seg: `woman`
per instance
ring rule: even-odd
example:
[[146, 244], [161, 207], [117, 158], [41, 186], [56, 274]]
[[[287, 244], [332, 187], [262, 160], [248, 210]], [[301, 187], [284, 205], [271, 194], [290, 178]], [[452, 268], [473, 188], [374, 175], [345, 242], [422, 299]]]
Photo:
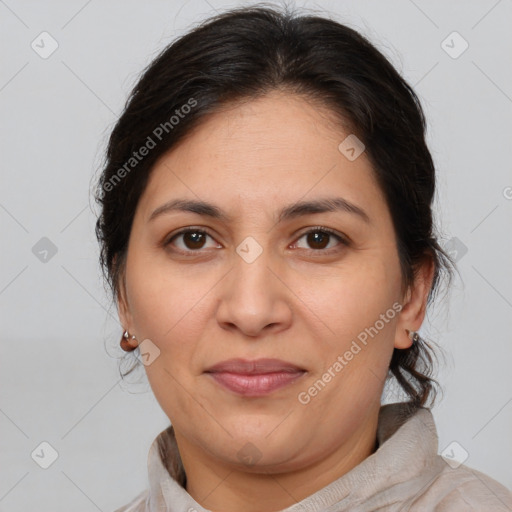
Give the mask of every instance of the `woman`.
[[[149, 487], [119, 511], [399, 511], [512, 510], [511, 492], [484, 474], [438, 455], [436, 428], [428, 405], [436, 397], [428, 346], [417, 333], [443, 275], [451, 277], [451, 262], [436, 240], [431, 206], [435, 189], [435, 169], [425, 141], [425, 120], [417, 96], [380, 52], [358, 33], [334, 21], [261, 7], [250, 7], [226, 12], [204, 23], [166, 48], [143, 73], [112, 133], [97, 194], [102, 210], [96, 226], [103, 268], [117, 304], [124, 331], [120, 344], [125, 351], [137, 349], [155, 396], [172, 424], [153, 441], [148, 458]], [[395, 378], [408, 398], [404, 402], [380, 406], [386, 378]]]

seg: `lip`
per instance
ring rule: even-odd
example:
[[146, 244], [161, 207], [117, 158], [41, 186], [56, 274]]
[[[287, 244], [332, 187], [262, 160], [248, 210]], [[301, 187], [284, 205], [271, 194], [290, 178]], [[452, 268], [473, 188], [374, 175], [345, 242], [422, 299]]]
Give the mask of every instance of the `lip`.
[[217, 364], [208, 369], [205, 373], [211, 376], [214, 381], [230, 391], [243, 396], [252, 397], [265, 396], [292, 383], [306, 373], [306, 371], [291, 363], [277, 359], [259, 359], [255, 360], [231, 359]]
[[263, 358], [254, 360], [248, 360], [240, 358], [234, 358], [216, 364], [206, 370], [207, 373], [225, 372], [243, 374], [262, 374], [280, 372], [297, 373], [305, 370], [289, 362], [278, 359]]

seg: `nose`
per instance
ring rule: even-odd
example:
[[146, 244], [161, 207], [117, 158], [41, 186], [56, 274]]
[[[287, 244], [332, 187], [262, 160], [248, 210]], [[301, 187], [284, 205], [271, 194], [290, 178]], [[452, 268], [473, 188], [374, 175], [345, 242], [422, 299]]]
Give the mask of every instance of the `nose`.
[[220, 293], [219, 303], [216, 313], [218, 323], [225, 330], [241, 332], [244, 336], [259, 337], [270, 333], [275, 334], [288, 328], [292, 320], [292, 313], [291, 302], [293, 294], [286, 285], [286, 280], [282, 271], [274, 260], [274, 263], [267, 257], [268, 251], [264, 251], [255, 261], [249, 263], [235, 253], [233, 260], [233, 267], [219, 284], [218, 293]]

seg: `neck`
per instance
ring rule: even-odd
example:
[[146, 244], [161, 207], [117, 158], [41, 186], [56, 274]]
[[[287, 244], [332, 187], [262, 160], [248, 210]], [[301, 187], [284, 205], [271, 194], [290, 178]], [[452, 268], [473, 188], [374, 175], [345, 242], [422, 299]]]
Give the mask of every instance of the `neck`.
[[206, 453], [199, 447], [191, 443], [176, 430], [175, 435], [187, 477], [186, 489], [193, 499], [209, 510], [220, 512], [237, 512], [241, 510], [248, 512], [276, 512], [293, 505], [320, 490], [341, 477], [359, 464], [377, 449], [376, 435], [379, 409], [377, 408], [366, 417], [364, 423], [339, 445], [331, 448], [327, 454], [321, 454], [311, 463], [286, 472], [274, 472], [263, 469], [259, 472], [247, 472], [237, 466], [222, 462]]

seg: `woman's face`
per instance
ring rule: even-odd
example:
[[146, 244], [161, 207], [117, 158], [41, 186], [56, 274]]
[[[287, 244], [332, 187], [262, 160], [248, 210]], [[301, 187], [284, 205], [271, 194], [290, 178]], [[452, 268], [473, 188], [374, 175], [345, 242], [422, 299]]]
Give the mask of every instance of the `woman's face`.
[[[146, 372], [155, 396], [173, 425], [179, 444], [229, 466], [277, 472], [297, 469], [354, 446], [365, 433], [375, 431], [381, 393], [394, 347], [405, 348], [410, 345], [405, 330], [420, 327], [405, 324], [399, 260], [392, 220], [365, 153], [354, 159], [360, 147], [348, 144], [338, 147], [347, 136], [306, 100], [277, 92], [210, 116], [194, 133], [157, 162], [137, 208], [130, 237], [120, 310], [123, 326], [136, 335], [147, 363]], [[256, 374], [235, 366], [213, 374], [207, 370], [233, 357], [250, 363], [261, 358], [282, 360], [276, 367], [255, 364]], [[197, 207], [195, 212], [178, 207], [154, 214], [163, 205], [176, 200], [208, 203], [209, 207]], [[328, 210], [321, 205], [329, 201], [338, 207]], [[189, 234], [177, 234], [187, 227]]]

